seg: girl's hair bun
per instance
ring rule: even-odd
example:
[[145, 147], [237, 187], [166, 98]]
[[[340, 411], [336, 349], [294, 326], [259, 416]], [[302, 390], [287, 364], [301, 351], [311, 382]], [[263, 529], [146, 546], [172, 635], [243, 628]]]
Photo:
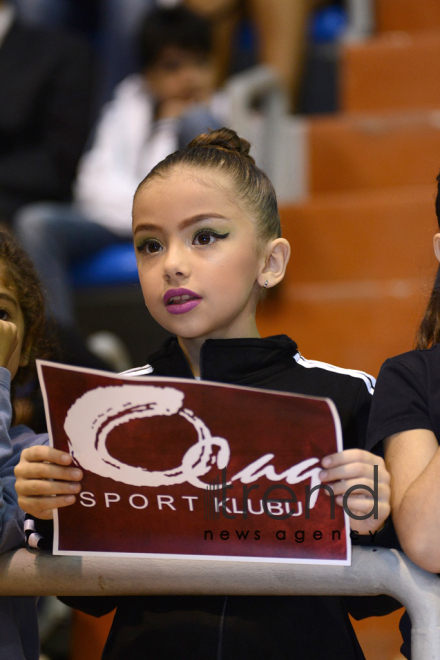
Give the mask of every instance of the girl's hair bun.
[[240, 138], [234, 130], [227, 128], [216, 129], [195, 137], [185, 148], [172, 153], [154, 167], [138, 186], [135, 196], [151, 181], [157, 179], [162, 179], [170, 174], [175, 167], [187, 167], [201, 170], [209, 174], [223, 173], [230, 178], [229, 183], [232, 191], [251, 214], [255, 217], [258, 235], [264, 240], [270, 240], [281, 236], [280, 221], [275, 191], [268, 177], [256, 164], [250, 153], [250, 144], [247, 140]]
[[216, 148], [224, 151], [231, 152], [244, 157], [255, 164], [253, 157], [249, 154], [251, 146], [247, 140], [239, 137], [235, 131], [228, 128], [224, 127], [219, 129], [213, 130], [199, 135], [188, 144], [187, 149], [200, 148]]

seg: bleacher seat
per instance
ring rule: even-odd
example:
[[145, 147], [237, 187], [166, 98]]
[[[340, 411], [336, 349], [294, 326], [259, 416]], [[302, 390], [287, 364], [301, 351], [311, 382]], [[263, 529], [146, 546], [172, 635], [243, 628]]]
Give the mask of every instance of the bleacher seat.
[[72, 282], [75, 287], [90, 287], [111, 285], [138, 284], [138, 274], [134, 250], [132, 242], [128, 242], [112, 245], [103, 249], [86, 259], [78, 263], [73, 267], [71, 272]]

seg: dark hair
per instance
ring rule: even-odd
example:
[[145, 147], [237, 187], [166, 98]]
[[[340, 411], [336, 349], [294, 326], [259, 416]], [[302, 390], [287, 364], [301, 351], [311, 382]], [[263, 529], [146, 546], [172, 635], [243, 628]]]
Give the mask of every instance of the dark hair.
[[170, 155], [155, 166], [139, 185], [135, 194], [151, 180], [160, 177], [165, 177], [175, 167], [179, 165], [216, 170], [227, 174], [233, 182], [235, 189], [243, 204], [257, 220], [257, 230], [261, 239], [268, 240], [280, 237], [281, 231], [280, 220], [275, 190], [267, 175], [258, 167], [250, 154], [250, 143], [246, 140], [239, 137], [235, 131], [226, 127], [196, 136], [185, 148]]
[[7, 284], [13, 288], [16, 295], [24, 318], [25, 332], [23, 347], [29, 348], [29, 355], [28, 366], [20, 367], [14, 380], [14, 385], [26, 382], [34, 372], [36, 356], [43, 358], [49, 356], [49, 341], [46, 329], [44, 298], [40, 282], [34, 267], [30, 259], [11, 234], [6, 231], [0, 231], [0, 266], [4, 266]]
[[[416, 349], [426, 349], [436, 344], [440, 343], [440, 265], [439, 265], [430, 298], [416, 336]], [[438, 224], [440, 228], [440, 173], [436, 180], [438, 185], [435, 205]]]
[[211, 24], [209, 20], [182, 6], [168, 9], [158, 8], [147, 12], [139, 33], [139, 57], [141, 66], [146, 69], [154, 65], [164, 48], [172, 46], [178, 47], [187, 51], [196, 52], [208, 55], [212, 50]]

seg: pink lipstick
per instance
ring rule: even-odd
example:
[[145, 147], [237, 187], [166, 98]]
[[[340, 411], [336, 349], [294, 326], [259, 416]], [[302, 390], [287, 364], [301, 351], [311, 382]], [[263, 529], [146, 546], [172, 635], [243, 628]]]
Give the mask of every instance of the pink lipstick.
[[168, 312], [174, 314], [182, 314], [190, 311], [198, 305], [203, 299], [191, 290], [184, 288], [179, 288], [177, 289], [170, 289], [163, 295], [163, 301]]

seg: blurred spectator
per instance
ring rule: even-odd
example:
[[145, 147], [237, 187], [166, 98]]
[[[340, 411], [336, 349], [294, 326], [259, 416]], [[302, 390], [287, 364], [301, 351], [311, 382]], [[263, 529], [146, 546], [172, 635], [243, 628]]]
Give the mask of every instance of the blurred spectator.
[[78, 39], [66, 34], [55, 34], [39, 28], [28, 27], [16, 20], [14, 8], [4, 0], [0, 0], [0, 222], [9, 223], [14, 212], [25, 204], [43, 199], [56, 200], [68, 200], [71, 196], [71, 185], [79, 158], [83, 149], [89, 128], [89, 109], [91, 86], [91, 61], [89, 49]]
[[155, 7], [155, 0], [12, 0], [16, 6], [20, 17], [28, 24], [55, 27], [66, 27], [83, 35], [90, 39], [101, 61], [100, 74], [98, 82], [97, 100], [101, 102], [109, 100], [116, 84], [140, 67], [133, 46], [140, 21], [147, 10]]
[[255, 63], [262, 63], [272, 66], [278, 73], [281, 81], [292, 102], [292, 108], [296, 107], [298, 91], [301, 83], [306, 46], [308, 16], [317, 7], [328, 4], [328, 0], [182, 0], [187, 6], [212, 20], [214, 27], [214, 50], [216, 61], [217, 81], [220, 85], [231, 71], [236, 72], [233, 60], [235, 54], [232, 45], [239, 25], [246, 26], [250, 21], [254, 35]]
[[125, 76], [134, 71], [137, 65], [133, 45], [134, 35], [141, 15], [156, 6], [170, 7], [182, 4], [208, 18], [212, 21], [216, 84], [221, 86], [229, 75], [259, 62], [272, 66], [279, 72], [280, 78], [295, 105], [303, 71], [306, 42], [307, 24], [310, 12], [332, 0], [107, 0], [14, 0], [24, 18], [30, 21], [53, 25], [62, 23], [88, 30], [93, 23], [97, 32], [96, 42], [103, 62], [103, 72], [99, 97], [108, 99], [114, 86]]
[[70, 327], [75, 323], [69, 279], [69, 268], [71, 264], [115, 242], [129, 240], [131, 236], [131, 208], [134, 191], [141, 180], [156, 163], [201, 132], [218, 127], [225, 121], [226, 103], [222, 94], [214, 94], [211, 52], [210, 24], [206, 19], [183, 7], [168, 10], [159, 8], [148, 14], [143, 25], [140, 42], [143, 72], [126, 78], [116, 89], [115, 98], [104, 108], [91, 149], [81, 160], [75, 189], [75, 205], [47, 204], [33, 205], [22, 210], [15, 220], [15, 231], [34, 262], [48, 291], [48, 304], [54, 317], [63, 325]]

